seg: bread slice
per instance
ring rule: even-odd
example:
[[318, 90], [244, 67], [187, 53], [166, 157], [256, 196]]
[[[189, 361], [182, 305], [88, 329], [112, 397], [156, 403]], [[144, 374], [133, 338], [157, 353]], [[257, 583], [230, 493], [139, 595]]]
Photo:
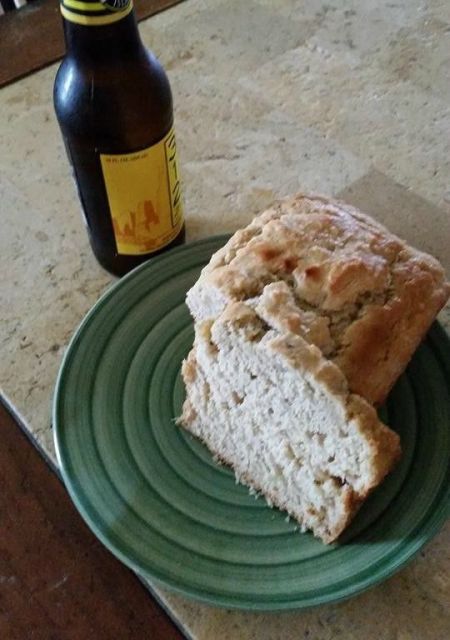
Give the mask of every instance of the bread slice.
[[364, 498], [382, 479], [400, 455], [399, 437], [379, 421], [375, 410], [362, 398], [349, 392], [346, 379], [338, 367], [323, 356], [319, 348], [292, 332], [270, 328], [251, 306], [244, 303], [231, 303], [214, 319], [197, 323], [194, 347], [182, 367], [187, 394], [180, 423], [204, 442], [218, 459], [232, 466], [238, 480], [264, 495], [271, 504], [285, 510], [299, 522], [302, 530], [309, 529], [326, 543], [334, 541], [348, 524]]
[[273, 329], [297, 334], [320, 349], [324, 356], [336, 364], [346, 376], [351, 391], [376, 404], [382, 403], [438, 312], [449, 297], [450, 289], [440, 265], [433, 257], [413, 249], [381, 225], [351, 206], [324, 197], [299, 194], [281, 201], [254, 219], [249, 226], [237, 232], [224, 247], [214, 255], [196, 284], [187, 294], [187, 303], [196, 322], [216, 318], [230, 302], [247, 301]]

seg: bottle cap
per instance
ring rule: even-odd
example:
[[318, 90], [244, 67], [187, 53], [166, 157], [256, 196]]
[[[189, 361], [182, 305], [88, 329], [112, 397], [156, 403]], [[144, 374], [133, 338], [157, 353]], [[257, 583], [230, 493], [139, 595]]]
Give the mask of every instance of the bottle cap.
[[61, 13], [65, 19], [78, 24], [89, 26], [97, 26], [110, 24], [123, 18], [130, 13], [133, 8], [133, 4], [132, 0], [61, 0], [60, 5]]

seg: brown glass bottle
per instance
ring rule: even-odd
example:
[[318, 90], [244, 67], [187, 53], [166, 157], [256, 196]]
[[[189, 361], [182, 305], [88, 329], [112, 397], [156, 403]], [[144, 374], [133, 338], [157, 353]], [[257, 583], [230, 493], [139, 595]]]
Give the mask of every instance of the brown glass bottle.
[[[62, 8], [67, 54], [58, 70], [54, 87], [54, 106], [76, 182], [91, 245], [100, 264], [113, 274], [122, 275], [149, 258], [184, 242], [185, 237], [173, 126], [172, 96], [167, 76], [155, 56], [143, 46], [138, 31], [134, 12], [128, 0], [122, 0], [120, 10], [111, 10], [106, 2], [63, 3]], [[156, 208], [152, 200], [152, 188], [162, 200]], [[72, 9], [74, 5], [85, 7], [90, 4], [89, 11]]]

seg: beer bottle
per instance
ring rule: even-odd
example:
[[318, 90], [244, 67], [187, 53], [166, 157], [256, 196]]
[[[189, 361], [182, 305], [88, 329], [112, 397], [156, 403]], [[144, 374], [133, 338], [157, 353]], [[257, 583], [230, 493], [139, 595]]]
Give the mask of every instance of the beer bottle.
[[184, 242], [185, 234], [173, 120], [172, 99], [169, 82], [161, 65], [153, 54], [144, 47], [140, 39], [131, 0], [61, 0], [61, 4], [67, 53], [57, 73], [54, 88], [54, 106], [76, 182], [91, 245], [99, 263], [110, 272], [120, 276], [152, 256]]

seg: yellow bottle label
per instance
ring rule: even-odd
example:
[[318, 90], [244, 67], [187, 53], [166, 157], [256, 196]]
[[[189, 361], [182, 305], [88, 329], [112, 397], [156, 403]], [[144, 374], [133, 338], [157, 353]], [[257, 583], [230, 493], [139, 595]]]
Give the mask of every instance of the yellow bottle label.
[[137, 152], [126, 154], [100, 154], [101, 163], [111, 214], [118, 254], [137, 255], [154, 252], [170, 243], [180, 232], [183, 222], [183, 214], [175, 135], [172, 129], [161, 141], [152, 146]]

